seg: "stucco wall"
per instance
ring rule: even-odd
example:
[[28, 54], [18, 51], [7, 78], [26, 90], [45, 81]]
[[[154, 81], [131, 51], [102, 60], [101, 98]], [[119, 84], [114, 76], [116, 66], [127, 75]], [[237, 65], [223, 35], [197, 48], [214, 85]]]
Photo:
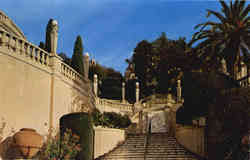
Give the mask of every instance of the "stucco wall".
[[35, 128], [39, 132], [43, 134], [45, 129], [44, 125], [47, 121], [48, 124], [49, 114], [50, 88], [51, 80], [50, 75], [44, 71], [41, 70], [19, 60], [9, 56], [5, 54], [0, 54], [0, 76], [1, 74], [0, 83], [0, 107], [1, 105], [0, 113], [0, 117], [3, 117], [7, 123], [5, 135], [9, 133], [12, 126], [16, 130], [27, 127], [30, 128]]
[[[0, 118], [4, 118], [4, 120], [7, 124], [4, 133], [3, 137], [9, 136], [13, 127], [15, 131], [17, 131], [22, 128], [33, 128], [43, 135], [47, 134], [50, 122], [50, 113], [52, 113], [52, 124], [55, 129], [59, 123], [59, 118], [63, 115], [76, 110], [81, 106], [86, 106], [85, 104], [90, 101], [91, 94], [90, 83], [88, 80], [81, 81], [79, 75], [71, 68], [65, 64], [57, 57], [52, 57], [46, 52], [34, 45], [24, 40], [2, 31], [0, 33], [0, 38], [4, 43], [0, 43], [0, 76], [1, 74], [0, 83]], [[52, 77], [54, 77], [53, 84], [52, 83]], [[34, 57], [39, 54], [42, 56]], [[80, 86], [78, 81], [82, 82]]]
[[176, 138], [179, 143], [192, 152], [197, 154], [203, 157], [205, 157], [205, 143], [204, 134], [205, 128], [201, 128], [187, 127], [178, 127], [176, 131]]
[[108, 128], [96, 127], [94, 128], [95, 132], [95, 137], [94, 154], [94, 158], [96, 158], [108, 152], [114, 148], [118, 143], [125, 140], [125, 132], [124, 130]]

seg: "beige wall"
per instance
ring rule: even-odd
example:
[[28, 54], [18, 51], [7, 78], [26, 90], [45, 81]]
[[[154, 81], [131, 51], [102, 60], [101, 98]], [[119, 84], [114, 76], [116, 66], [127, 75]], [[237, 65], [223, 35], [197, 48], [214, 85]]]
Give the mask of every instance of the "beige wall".
[[5, 134], [9, 133], [12, 126], [16, 130], [27, 127], [37, 129], [39, 133], [44, 133], [44, 125], [47, 121], [48, 124], [49, 113], [50, 87], [51, 82], [50, 75], [47, 73], [34, 67], [19, 60], [9, 56], [5, 54], [0, 54], [0, 76], [1, 74], [0, 83], [0, 107], [1, 105], [0, 113], [0, 117], [3, 117], [7, 122], [7, 126]]
[[[16, 131], [22, 128], [33, 128], [43, 135], [47, 134], [48, 129], [50, 122], [50, 107], [53, 106], [52, 119], [52, 125], [56, 128], [59, 123], [59, 118], [63, 115], [73, 111], [79, 111], [79, 106], [83, 105], [88, 102], [91, 94], [88, 80], [81, 81], [81, 86], [75, 83], [80, 81], [80, 76], [71, 68], [65, 64], [58, 58], [48, 57], [49, 53], [26, 41], [8, 33], [1, 31], [0, 34], [0, 38], [4, 43], [0, 43], [0, 113], [0, 118], [4, 118], [7, 123], [3, 136], [5, 137], [9, 135], [12, 127]], [[31, 55], [36, 53], [41, 53], [44, 58], [47, 54], [47, 59], [36, 60], [31, 58]], [[52, 77], [54, 77], [54, 82], [52, 88]]]
[[96, 158], [110, 151], [120, 142], [125, 140], [125, 132], [124, 130], [109, 128], [96, 127], [94, 128], [95, 132], [95, 137], [94, 154], [94, 158]]
[[176, 138], [179, 143], [192, 152], [197, 154], [203, 157], [205, 157], [205, 149], [204, 132], [205, 128], [201, 128], [187, 127], [178, 127], [178, 128], [176, 131]]

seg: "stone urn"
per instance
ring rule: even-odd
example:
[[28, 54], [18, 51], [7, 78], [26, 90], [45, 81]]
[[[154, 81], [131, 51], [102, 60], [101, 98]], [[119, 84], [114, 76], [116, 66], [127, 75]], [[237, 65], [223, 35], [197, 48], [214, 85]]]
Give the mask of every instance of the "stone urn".
[[32, 158], [39, 150], [42, 147], [43, 143], [43, 138], [41, 135], [36, 132], [36, 130], [28, 128], [23, 128], [13, 136], [14, 140], [14, 144], [21, 152], [25, 159], [26, 158]]

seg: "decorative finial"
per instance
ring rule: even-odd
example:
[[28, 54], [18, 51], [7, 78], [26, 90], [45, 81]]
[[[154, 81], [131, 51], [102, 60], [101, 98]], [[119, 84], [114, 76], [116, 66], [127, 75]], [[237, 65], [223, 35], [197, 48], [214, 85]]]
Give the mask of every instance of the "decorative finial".
[[87, 51], [85, 54], [86, 57], [89, 57], [89, 53]]
[[55, 20], [53, 20], [52, 23], [52, 25], [58, 25], [58, 22]]

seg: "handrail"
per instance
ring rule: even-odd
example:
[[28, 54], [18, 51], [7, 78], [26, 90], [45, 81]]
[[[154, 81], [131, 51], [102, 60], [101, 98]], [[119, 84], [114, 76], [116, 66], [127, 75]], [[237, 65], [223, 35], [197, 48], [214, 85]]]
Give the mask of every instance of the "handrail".
[[45, 66], [49, 66], [49, 64], [50, 54], [44, 50], [39, 47], [35, 45], [34, 45], [26, 40], [16, 36], [12, 34], [2, 30], [0, 30], [0, 37], [1, 41], [0, 42], [0, 46], [7, 46], [8, 48], [9, 49], [13, 51], [7, 53], [12, 54], [14, 53], [17, 56], [19, 56], [23, 58], [28, 58], [26, 59], [31, 60], [37, 64], [43, 65]]
[[133, 105], [131, 104], [124, 104], [116, 102], [111, 102], [107, 100], [103, 99], [98, 99], [100, 100], [95, 102], [98, 104], [103, 105], [108, 105], [110, 107], [118, 108], [119, 110], [124, 111], [133, 112]]
[[[3, 30], [0, 30], [0, 47], [2, 46], [6, 46], [12, 52], [7, 52], [8, 54], [13, 55], [14, 55], [21, 58], [22, 59], [27, 59], [27, 60], [36, 64], [41, 65], [41, 67], [50, 67], [50, 64], [51, 54], [37, 46], [31, 43], [26, 40], [19, 37]], [[71, 67], [62, 61], [60, 59], [60, 73], [67, 78], [79, 82], [84, 82], [84, 77], [77, 72]]]
[[61, 74], [68, 78], [72, 80], [79, 81], [79, 82], [83, 80], [83, 76], [81, 75], [77, 72], [71, 67], [62, 61], [61, 60], [60, 66], [60, 70]]

